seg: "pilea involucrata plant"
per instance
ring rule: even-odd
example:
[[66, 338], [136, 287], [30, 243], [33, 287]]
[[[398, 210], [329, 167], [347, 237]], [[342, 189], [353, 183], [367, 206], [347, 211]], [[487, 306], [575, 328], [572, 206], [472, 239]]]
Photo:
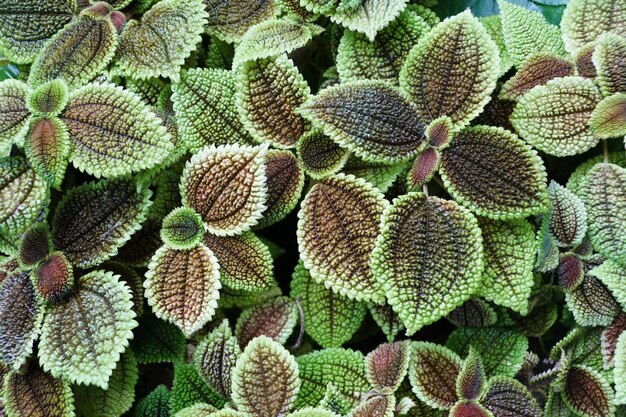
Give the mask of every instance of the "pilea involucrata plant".
[[15, 417], [600, 417], [626, 417], [626, 0], [438, 0], [0, 0], [0, 416]]

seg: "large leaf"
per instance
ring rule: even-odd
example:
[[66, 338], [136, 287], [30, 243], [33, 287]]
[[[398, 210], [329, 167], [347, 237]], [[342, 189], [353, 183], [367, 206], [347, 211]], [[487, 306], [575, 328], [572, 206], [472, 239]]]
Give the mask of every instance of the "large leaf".
[[243, 311], [239, 317], [236, 324], [235, 333], [240, 346], [244, 348], [253, 340], [257, 337], [264, 336], [280, 344], [285, 344], [287, 340], [292, 333], [299, 319], [299, 312], [296, 303], [288, 297], [280, 296], [260, 303]]
[[567, 50], [572, 53], [589, 43], [595, 40], [602, 34], [606, 32], [614, 32], [619, 34], [626, 35], [626, 2], [623, 0], [609, 1], [587, 0], [571, 0], [565, 10], [561, 25], [563, 33], [563, 37]]
[[479, 287], [483, 265], [481, 233], [475, 218], [468, 210], [451, 201], [443, 200], [437, 197], [427, 197], [420, 193], [410, 193], [397, 199], [386, 209], [382, 219], [381, 232], [372, 255], [372, 264], [375, 275], [384, 287], [388, 301], [407, 328], [407, 334], [413, 334], [423, 326], [431, 323], [446, 315], [469, 298]]
[[[182, 362], [186, 353], [186, 340], [181, 330], [176, 326], [159, 319], [152, 315], [145, 314], [138, 319], [139, 324], [138, 328], [134, 331], [134, 337], [131, 343], [135, 358], [139, 364], [168, 363]], [[143, 301], [143, 294], [141, 294], [142, 299]]]
[[298, 214], [298, 240], [301, 257], [314, 280], [346, 296], [359, 300], [369, 300], [381, 304], [384, 300], [384, 294], [381, 283], [377, 279], [369, 264], [369, 260], [379, 229], [379, 224], [383, 211], [388, 204], [382, 193], [367, 182], [350, 175], [339, 174], [323, 180], [316, 184], [305, 198]]
[[466, 11], [441, 23], [421, 39], [417, 46], [411, 50], [400, 73], [400, 86], [415, 104], [422, 121], [426, 123], [445, 115], [451, 118], [456, 127], [462, 127], [477, 116], [490, 99], [490, 94], [494, 90], [499, 73], [500, 62], [498, 54], [498, 48], [479, 21]]
[[362, 2], [341, 1], [336, 9], [330, 14], [331, 20], [342, 25], [345, 28], [365, 34], [370, 40], [374, 40], [377, 32], [385, 27], [398, 16], [406, 6], [406, 0], [367, 0]]
[[209, 14], [207, 33], [214, 35], [218, 38], [230, 43], [241, 41], [242, 37], [250, 27], [267, 19], [274, 15], [276, 11], [276, 5], [274, 0], [204, 0], [207, 5], [207, 10]]
[[31, 114], [27, 104], [27, 97], [32, 91], [28, 85], [18, 80], [6, 80], [0, 83], [0, 150], [2, 150], [3, 155], [7, 155], [12, 143], [15, 142], [21, 143], [28, 130], [28, 124]]
[[583, 366], [572, 366], [567, 372], [562, 398], [569, 408], [574, 412], [579, 415], [587, 417], [611, 417], [615, 415], [614, 394], [612, 389], [608, 382], [596, 371], [590, 368]]
[[[624, 24], [624, 32], [621, 37], [614, 33], [606, 33], [599, 39], [593, 53], [592, 60], [594, 65], [597, 70], [597, 80], [601, 90], [605, 96], [620, 92], [626, 92], [626, 76], [623, 72], [623, 61], [626, 57], [626, 18], [623, 18]], [[623, 9], [626, 11], [626, 2]]]
[[70, 297], [53, 306], [48, 310], [43, 326], [39, 347], [39, 359], [45, 371], [49, 371], [54, 377], [80, 384], [95, 385], [107, 390], [110, 378], [122, 353], [129, 344], [129, 339], [133, 337], [132, 329], [136, 327], [135, 314], [132, 309], [132, 296], [129, 288], [112, 273], [99, 270], [87, 274], [78, 279], [75, 288]]
[[486, 392], [480, 403], [496, 417], [541, 417], [543, 413], [536, 400], [524, 385], [514, 379], [500, 376], [497, 376], [490, 379]]

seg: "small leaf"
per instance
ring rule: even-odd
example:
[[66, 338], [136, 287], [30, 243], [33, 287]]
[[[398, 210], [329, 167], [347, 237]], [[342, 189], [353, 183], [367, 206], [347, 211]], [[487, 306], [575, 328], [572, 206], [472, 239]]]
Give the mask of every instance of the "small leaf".
[[437, 148], [429, 147], [420, 153], [414, 161], [410, 169], [407, 174], [407, 187], [410, 189], [416, 190], [429, 182], [437, 171], [439, 170], [441, 161], [441, 153]]
[[64, 256], [62, 252], [53, 252], [46, 258], [45, 262], [41, 263], [34, 272], [33, 277], [35, 279], [38, 292], [45, 301], [54, 303], [60, 301], [65, 298], [72, 288], [74, 284], [74, 278], [73, 269], [68, 259]]
[[304, 316], [304, 326], [305, 332], [324, 348], [339, 347], [349, 340], [359, 328], [365, 316], [366, 308], [364, 303], [349, 299], [338, 294], [313, 280], [309, 273], [300, 261], [296, 267], [291, 279], [291, 297], [299, 300]]
[[297, 307], [294, 301], [287, 297], [280, 296], [253, 307], [244, 310], [239, 317], [236, 324], [235, 333], [240, 346], [244, 348], [253, 340], [261, 335], [280, 344], [284, 344], [292, 333], [298, 321], [299, 316]]
[[122, 75], [142, 79], [154, 77], [167, 77], [177, 82], [179, 76], [179, 72], [184, 63], [201, 40], [200, 36], [204, 31], [208, 16], [205, 10], [205, 3], [201, 0], [165, 0], [157, 3], [141, 17], [141, 21], [132, 20], [126, 24], [120, 38], [115, 60], [116, 68]]
[[288, 412], [293, 405], [300, 388], [300, 381], [298, 367], [294, 358], [289, 352], [278, 343], [264, 336], [260, 336], [252, 341], [245, 349], [232, 372], [232, 396], [240, 411], [259, 417], [274, 417]]
[[576, 195], [566, 188], [551, 180], [548, 190], [548, 196], [550, 201], [549, 222], [549, 231], [554, 238], [557, 245], [561, 247], [574, 247], [580, 243], [585, 236], [587, 231], [587, 212], [583, 203]]
[[58, 116], [66, 106], [68, 101], [69, 95], [67, 84], [61, 79], [56, 79], [39, 85], [28, 97], [28, 107], [33, 114], [49, 116]]
[[139, 401], [135, 407], [135, 417], [170, 417], [169, 411], [170, 391], [163, 385], [156, 386], [156, 388], [140, 401]]
[[580, 50], [576, 53], [575, 59], [576, 67], [578, 71], [578, 74], [586, 78], [594, 79], [597, 75], [597, 70], [593, 61], [593, 55], [597, 42], [594, 41], [587, 44]]
[[174, 325], [166, 322], [157, 318], [153, 315], [145, 315], [139, 318], [139, 325], [134, 332], [134, 337], [131, 341], [131, 345], [138, 364], [173, 363], [182, 362], [185, 356], [186, 350], [186, 341], [184, 336], [180, 329]]
[[337, 389], [333, 383], [328, 383], [326, 389], [324, 396], [320, 402], [318, 407], [325, 409], [338, 415], [344, 415], [348, 414], [353, 407], [350, 401], [346, 400], [341, 391]]
[[365, 357], [365, 367], [368, 380], [374, 389], [381, 391], [386, 390], [394, 392], [398, 389], [408, 371], [410, 356], [410, 346], [407, 341], [383, 344], [379, 346]]
[[404, 329], [404, 326], [396, 313], [394, 312], [392, 307], [388, 304], [380, 305], [369, 302], [368, 306], [370, 313], [375, 321], [381, 329], [387, 338], [388, 342], [392, 342], [396, 337], [398, 333]]
[[300, 212], [297, 232], [299, 248], [305, 268], [309, 270], [314, 280], [343, 295], [360, 301], [364, 300], [379, 303], [384, 302], [384, 293], [381, 285], [369, 264], [369, 260], [379, 229], [379, 221], [384, 209], [389, 205], [381, 192], [365, 181], [352, 176], [338, 174], [318, 182], [310, 191], [302, 203]]
[[468, 356], [467, 356], [462, 365], [461, 370], [456, 380], [456, 392], [458, 397], [463, 400], [474, 401], [481, 398], [485, 390], [486, 379], [485, 381], [485, 372], [480, 355], [474, 349], [470, 347]]
[[378, 31], [384, 28], [402, 12], [406, 5], [406, 0], [370, 0], [363, 2], [359, 2], [341, 1], [336, 9], [330, 15], [332, 21], [339, 24], [348, 29], [362, 33], [366, 35], [370, 41], [374, 39]]
[[163, 242], [174, 249], [181, 250], [191, 249], [202, 241], [205, 233], [203, 221], [200, 215], [190, 208], [186, 207], [181, 207], [174, 210], [164, 218], [160, 234]]
[[393, 417], [394, 415], [396, 402], [395, 400], [395, 396], [391, 395], [375, 395], [358, 405], [349, 415], [349, 417]]
[[586, 275], [580, 285], [566, 294], [566, 301], [569, 308], [573, 314], [574, 318], [579, 325], [586, 326], [606, 326], [610, 324], [614, 318], [620, 311], [620, 306], [609, 290], [606, 285], [596, 278], [592, 276]]
[[136, 327], [135, 314], [132, 310], [132, 296], [127, 286], [111, 273], [99, 270], [87, 274], [78, 279], [71, 296], [50, 308], [44, 321], [39, 346], [39, 359], [44, 370], [51, 373], [54, 377], [80, 384], [95, 385], [104, 389], [108, 388], [109, 379], [129, 341], [133, 336], [132, 329]]
[[121, 178], [88, 183], [71, 189], [65, 193], [56, 210], [52, 226], [53, 245], [63, 252], [74, 266], [84, 268], [94, 266], [115, 255], [119, 249], [141, 225], [150, 202], [151, 191], [135, 184], [132, 180]]
[[574, 75], [574, 65], [569, 61], [561, 57], [544, 53], [538, 53], [530, 56], [522, 61], [517, 72], [502, 86], [499, 95], [499, 99], [512, 100], [516, 100], [536, 86], [545, 84], [552, 79]]
[[565, 381], [565, 385], [562, 397], [567, 406], [575, 413], [581, 416], [588, 417], [611, 417], [615, 415], [614, 396], [612, 388], [597, 371], [585, 366], [572, 366], [568, 371]]
[[312, 130], [299, 138], [296, 144], [296, 150], [305, 172], [313, 179], [320, 179], [337, 172], [345, 165], [350, 155], [349, 151], [341, 147], [319, 130]]
[[71, 150], [70, 136], [66, 125], [57, 117], [51, 118], [44, 118], [32, 121], [28, 132], [25, 139], [25, 152], [30, 163], [38, 174], [48, 182], [54, 188], [60, 189], [64, 176]]
[[481, 401], [482, 405], [493, 414], [494, 417], [541, 417], [543, 413], [536, 400], [526, 387], [516, 380], [507, 377], [497, 376], [490, 379], [487, 388], [486, 392]]
[[486, 302], [479, 298], [474, 297], [469, 299], [461, 305], [453, 310], [446, 318], [456, 326], [459, 327], [483, 327], [490, 326], [496, 323], [498, 318], [496, 313], [492, 307]]
[[417, 154], [424, 143], [424, 128], [419, 119], [419, 115], [415, 107], [407, 101], [397, 89], [382, 81], [357, 81], [325, 88], [306, 102], [300, 109], [301, 114], [316, 126], [324, 129], [324, 133], [341, 146], [348, 149], [366, 161], [388, 163], [404, 161]]
[[354, 175], [355, 177], [362, 178], [374, 185], [382, 192], [387, 192], [399, 176], [406, 168], [406, 163], [398, 163], [391, 165], [383, 163], [373, 163], [367, 162], [355, 156], [351, 155], [346, 162], [342, 170], [346, 175]]
[[156, 316], [176, 325], [181, 329], [187, 338], [205, 325], [212, 317], [217, 307], [221, 285], [219, 279], [219, 263], [209, 248], [203, 245], [199, 245], [189, 250], [176, 250], [167, 246], [161, 247], [154, 255], [150, 263], [144, 284], [146, 290], [145, 295]]
[[31, 91], [30, 87], [21, 81], [8, 79], [0, 83], [0, 142], [3, 150], [7, 150], [2, 155], [7, 155], [13, 142], [20, 143], [28, 131], [28, 126], [31, 115], [30, 111], [27, 105], [27, 98]]
[[535, 87], [521, 97], [512, 114], [510, 121], [522, 138], [535, 148], [554, 156], [568, 156], [583, 153], [597, 144], [599, 140], [594, 137], [588, 125], [592, 112], [601, 98], [598, 90], [591, 80], [580, 77], [565, 77], [552, 80], [544, 85]]
[[592, 0], [572, 0], [564, 10], [561, 26], [563, 33], [563, 38], [567, 49], [571, 54], [586, 44], [595, 40], [602, 34], [606, 32], [614, 32], [619, 34], [626, 35], [626, 18], [623, 17], [626, 13], [626, 4], [621, 0], [613, 2], [608, 2]]
[[209, 15], [207, 32], [226, 42], [233, 43], [241, 42], [243, 36], [250, 27], [256, 24], [271, 18], [276, 12], [276, 5], [274, 0], [205, 0]]
[[190, 364], [178, 363], [174, 365], [174, 379], [171, 392], [170, 401], [170, 416], [185, 408], [198, 403], [207, 403], [219, 408], [224, 407], [224, 400], [211, 390], [203, 380], [194, 366]]
[[499, 75], [500, 63], [497, 47], [478, 20], [467, 11], [446, 20], [428, 32], [410, 52], [400, 73], [399, 79], [401, 88], [415, 104], [423, 122], [428, 123], [441, 116], [449, 116], [457, 129], [463, 127], [478, 115], [489, 100]]
[[437, 197], [427, 197], [419, 193], [410, 193], [395, 200], [392, 206], [385, 209], [381, 225], [381, 231], [372, 254], [372, 268], [379, 281], [385, 288], [387, 299], [406, 327], [408, 335], [446, 315], [469, 298], [478, 288], [483, 267], [481, 234], [476, 219], [468, 210], [451, 201], [443, 200]]
[[[622, 137], [626, 136], [626, 93], [616, 93], [600, 101], [592, 113], [589, 123], [592, 130], [595, 136], [604, 139], [616, 137]], [[626, 92], [626, 84], [624, 89]], [[626, 58], [626, 51], [624, 55]]]
[[409, 377], [413, 391], [419, 399], [434, 408], [445, 410], [453, 407], [457, 400], [455, 382], [461, 372], [462, 362], [459, 356], [447, 348], [428, 342], [413, 342], [412, 349], [411, 363], [409, 367]]
[[559, 284], [564, 290], [571, 291], [580, 285], [583, 281], [585, 275], [584, 272], [584, 264], [576, 254], [567, 254], [560, 258], [556, 272]]
[[[614, 33], [607, 33], [601, 36], [598, 40], [592, 56], [592, 61], [597, 71], [597, 82], [604, 96], [609, 96], [614, 93], [626, 91], [626, 77], [623, 73], [622, 68], [622, 63], [626, 56], [626, 18], [623, 19], [623, 32], [621, 37]], [[626, 3], [623, 10], [626, 12]]]
[[23, 266], [30, 267], [37, 265], [40, 262], [44, 260], [53, 249], [52, 243], [48, 226], [44, 221], [40, 223], [36, 223], [25, 232], [20, 243], [19, 250], [19, 261]]

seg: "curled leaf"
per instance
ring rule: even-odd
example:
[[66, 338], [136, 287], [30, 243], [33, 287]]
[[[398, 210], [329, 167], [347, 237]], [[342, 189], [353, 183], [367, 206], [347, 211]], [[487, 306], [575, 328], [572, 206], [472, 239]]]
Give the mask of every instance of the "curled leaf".
[[296, 147], [297, 153], [306, 174], [315, 179], [320, 179], [337, 172], [344, 166], [350, 154], [346, 149], [340, 146], [327, 136], [320, 131], [313, 130], [299, 137]]
[[579, 415], [587, 417], [611, 417], [615, 415], [615, 406], [613, 403], [614, 396], [612, 388], [597, 371], [585, 366], [572, 366], [567, 372], [564, 390], [562, 396], [563, 400], [572, 411]]
[[[592, 130], [595, 136], [604, 139], [616, 137], [622, 137], [626, 136], [626, 93], [616, 93], [600, 101], [592, 113], [589, 123]], [[623, 89], [626, 91], [626, 84]], [[624, 55], [626, 58], [626, 50]]]
[[551, 181], [548, 190], [548, 196], [550, 201], [549, 222], [549, 230], [557, 245], [561, 247], [573, 247], [579, 244], [585, 236], [587, 229], [587, 213], [583, 201], [568, 189], [560, 185], [554, 181]]
[[67, 127], [58, 117], [44, 118], [33, 121], [27, 134], [25, 140], [25, 152], [30, 163], [38, 174], [48, 182], [53, 187], [59, 189], [64, 177], [67, 164], [67, 160], [70, 155], [71, 149], [71, 145], [70, 138]]
[[365, 357], [365, 367], [368, 380], [373, 388], [381, 391], [386, 390], [394, 392], [398, 389], [408, 371], [410, 355], [410, 346], [408, 341], [383, 344], [379, 346]]
[[607, 2], [595, 0], [574, 0], [569, 2], [563, 14], [561, 26], [563, 33], [563, 38], [567, 49], [571, 54], [586, 44], [595, 40], [602, 34], [606, 32], [614, 32], [619, 34], [626, 35], [626, 18], [624, 18], [626, 11], [626, 4], [621, 0], [611, 2]]
[[224, 41], [231, 43], [236, 42], [240, 42], [243, 36], [250, 27], [271, 17], [275, 14], [276, 8], [276, 4], [274, 0], [204, 0], [207, 5], [206, 9], [209, 15], [207, 32]]
[[238, 342], [243, 349], [253, 340], [257, 337], [262, 336], [277, 342], [281, 345], [285, 343], [293, 331], [298, 321], [299, 316], [297, 307], [295, 302], [289, 298], [281, 296], [264, 302], [256, 306], [247, 309], [242, 312], [237, 321], [235, 332]]
[[536, 86], [542, 85], [555, 78], [570, 76], [574, 75], [574, 66], [570, 61], [555, 55], [542, 53], [533, 55], [522, 61], [518, 70], [502, 87], [499, 94], [499, 99], [516, 100]]
[[174, 210], [166, 216], [163, 222], [160, 235], [164, 243], [177, 250], [186, 250], [192, 248], [202, 241], [205, 232], [203, 221], [199, 214], [192, 209], [187, 207], [181, 207]]

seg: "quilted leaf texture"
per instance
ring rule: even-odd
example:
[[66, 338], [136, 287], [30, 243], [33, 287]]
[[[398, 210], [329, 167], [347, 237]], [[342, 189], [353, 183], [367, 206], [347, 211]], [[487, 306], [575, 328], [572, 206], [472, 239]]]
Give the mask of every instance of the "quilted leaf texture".
[[550, 209], [548, 213], [549, 219], [549, 230], [557, 245], [561, 247], [573, 247], [579, 244], [585, 236], [587, 229], [587, 212], [582, 200], [569, 190], [552, 180], [547, 190], [550, 201]]
[[220, 39], [230, 43], [237, 43], [241, 41], [243, 36], [250, 27], [272, 17], [276, 12], [277, 7], [274, 0], [204, 0], [207, 5], [206, 9], [209, 14], [207, 33], [215, 36]]
[[163, 219], [163, 223], [160, 234], [162, 240], [166, 244], [175, 249], [182, 250], [186, 250], [192, 248], [202, 241], [205, 232], [202, 218], [194, 210], [187, 207], [181, 207], [174, 210]]
[[322, 132], [318, 130], [311, 130], [299, 138], [296, 147], [298, 158], [302, 165], [304, 172], [314, 179], [320, 179], [337, 172], [345, 165], [350, 155], [350, 152], [336, 143]]
[[474, 349], [470, 348], [468, 355], [464, 361], [460, 372], [456, 381], [456, 392], [459, 398], [464, 400], [475, 401], [482, 397], [485, 389], [485, 371], [479, 353]]
[[350, 30], [357, 31], [366, 35], [370, 41], [374, 39], [378, 31], [384, 28], [402, 12], [406, 5], [405, 0], [369, 0], [364, 2], [354, 2], [346, 1], [340, 2], [339, 6], [330, 14], [331, 20]]
[[179, 411], [194, 404], [203, 403], [210, 404], [217, 408], [224, 407], [224, 400], [211, 389], [204, 381], [194, 366], [190, 364], [180, 363], [174, 364], [174, 379], [171, 392], [170, 401], [170, 415], [174, 415]]
[[0, 142], [3, 150], [8, 150], [12, 142], [20, 142], [26, 134], [28, 130], [28, 123], [31, 117], [31, 113], [27, 104], [27, 99], [32, 90], [27, 84], [17, 80], [4, 80], [0, 85]]
[[[171, 362], [175, 363], [183, 361], [186, 351], [186, 340], [181, 330], [176, 326], [159, 319], [152, 315], [145, 314], [138, 319], [139, 325], [135, 331], [131, 346], [138, 364], [164, 363]], [[143, 292], [141, 296], [143, 303]]]
[[[589, 122], [594, 135], [603, 139], [626, 136], [626, 93], [616, 93], [602, 100], [591, 114], [591, 118]], [[623, 90], [626, 91], [626, 84]], [[625, 57], [626, 55], [626, 47], [625, 49]]]
[[30, 163], [37, 173], [49, 183], [53, 187], [59, 189], [65, 174], [67, 164], [67, 160], [71, 151], [71, 146], [70, 137], [66, 125], [57, 117], [51, 118], [44, 118], [31, 122], [29, 131], [26, 136], [25, 143], [25, 152]]
[[481, 401], [482, 405], [493, 414], [494, 417], [541, 417], [543, 413], [536, 400], [524, 385], [514, 379], [501, 376], [495, 376], [489, 380], [486, 392]]
[[574, 76], [574, 65], [570, 61], [555, 55], [544, 53], [538, 53], [530, 56], [522, 61], [517, 72], [510, 79], [505, 82], [500, 91], [499, 96], [501, 99], [512, 100], [516, 100], [536, 86], [542, 85], [555, 78], [570, 76]]
[[452, 311], [446, 318], [451, 322], [458, 327], [483, 327], [495, 324], [498, 318], [494, 309], [486, 302], [480, 298], [472, 297], [461, 305]]
[[351, 417], [392, 417], [394, 414], [396, 402], [394, 395], [376, 395], [366, 400], [357, 406], [349, 415]]
[[25, 232], [19, 246], [19, 254], [18, 259], [22, 266], [29, 267], [34, 266], [45, 259], [50, 252], [52, 252], [52, 243], [48, 226], [44, 221], [40, 223], [36, 223]]
[[621, 304], [622, 308], [626, 308], [626, 291], [623, 286], [623, 281], [626, 277], [626, 269], [620, 264], [611, 260], [607, 260], [599, 266], [594, 268], [589, 271], [589, 276], [597, 278], [609, 289], [611, 294]]
[[281, 344], [284, 344], [292, 333], [298, 321], [298, 309], [294, 301], [287, 297], [281, 296], [269, 300], [244, 310], [239, 317], [236, 324], [235, 333], [240, 346], [244, 348], [253, 340], [257, 337], [264, 336]]
[[586, 366], [572, 366], [568, 371], [565, 380], [565, 386], [562, 395], [563, 400], [570, 409], [577, 414], [588, 417], [611, 417], [615, 415], [614, 394], [612, 389], [608, 382], [596, 371]]
[[68, 259], [64, 256], [62, 252], [53, 252], [48, 256], [46, 260], [39, 265], [32, 274], [33, 279], [36, 283], [38, 292], [45, 301], [50, 302], [56, 302], [62, 300], [69, 292], [72, 288], [74, 283], [74, 278], [73, 269]]
[[373, 387], [379, 391], [388, 390], [392, 392], [396, 391], [399, 387], [407, 373], [409, 365], [410, 355], [410, 347], [409, 342], [404, 341], [379, 345], [376, 349], [369, 353], [365, 358], [366, 373], [368, 380]]
[[609, 325], [620, 311], [620, 305], [615, 299], [611, 292], [603, 282], [590, 275], [586, 275], [578, 286], [566, 294], [566, 301], [577, 323], [584, 326], [605, 326]]
[[592, 60], [593, 64], [597, 70], [597, 80], [603, 95], [608, 96], [614, 93], [626, 91], [626, 77], [623, 73], [622, 68], [622, 63], [626, 56], [626, 17], [624, 20], [624, 32], [621, 37], [614, 33], [606, 33], [599, 38], [593, 52]]
[[615, 360], [614, 377], [616, 394], [615, 399], [615, 404], [626, 404], [626, 395], [624, 394], [626, 387], [626, 368], [624, 359], [626, 356], [626, 333], [623, 333], [618, 339], [615, 350]]
[[57, 116], [66, 107], [69, 96], [69, 93], [67, 85], [62, 79], [55, 79], [53, 80], [39, 85], [28, 97], [27, 103], [28, 107], [33, 114], [49, 116]]
[[607, 2], [600, 0], [574, 0], [569, 2], [564, 12], [561, 25], [563, 33], [563, 37], [567, 50], [572, 53], [589, 43], [595, 40], [602, 34], [606, 32], [614, 32], [622, 35], [626, 35], [626, 1], [622, 0]]
[[394, 312], [392, 307], [388, 304], [380, 305], [372, 303], [368, 303], [368, 308], [372, 317], [381, 329], [387, 338], [388, 342], [392, 342], [396, 337], [404, 328], [404, 326], [397, 314]]

